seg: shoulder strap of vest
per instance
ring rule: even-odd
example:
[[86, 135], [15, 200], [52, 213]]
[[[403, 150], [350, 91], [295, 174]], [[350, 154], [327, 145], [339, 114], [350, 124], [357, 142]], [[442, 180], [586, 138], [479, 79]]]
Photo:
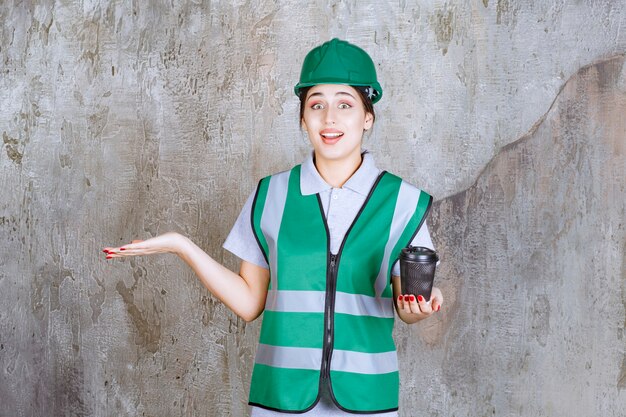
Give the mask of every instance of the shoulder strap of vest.
[[[292, 169], [274, 174], [266, 177], [260, 180], [256, 191], [251, 210], [251, 225], [253, 233], [266, 261], [269, 266], [270, 254], [270, 250], [267, 241], [264, 227], [267, 226], [267, 221], [273, 225], [280, 224], [282, 216], [282, 211], [288, 191], [290, 182], [290, 178], [299, 178], [301, 165], [296, 165]], [[269, 217], [263, 221], [263, 217]], [[262, 222], [266, 226], [262, 226]]]
[[252, 231], [266, 261], [269, 266], [269, 250], [267, 242], [260, 228], [260, 223], [261, 217], [267, 196], [271, 177], [271, 175], [263, 178], [259, 181], [253, 201], [251, 211], [251, 219], [250, 217]]
[[403, 180], [399, 177], [391, 173], [385, 171], [384, 174], [392, 176], [401, 181], [406, 186], [413, 190], [414, 192], [419, 193], [419, 198], [413, 216], [420, 221], [418, 221], [415, 228], [409, 237], [405, 242], [399, 242], [402, 246], [400, 247], [408, 247], [411, 243], [423, 225], [429, 213], [432, 206], [433, 198], [432, 196], [424, 191], [417, 188]]

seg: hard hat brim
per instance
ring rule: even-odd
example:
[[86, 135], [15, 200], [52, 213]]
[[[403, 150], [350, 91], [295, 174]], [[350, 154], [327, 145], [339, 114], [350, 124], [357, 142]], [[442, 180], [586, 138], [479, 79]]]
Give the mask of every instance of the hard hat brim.
[[354, 87], [372, 87], [377, 94], [371, 99], [373, 104], [378, 102], [383, 97], [382, 88], [378, 82], [370, 83], [354, 83], [348, 84], [344, 81], [330, 80], [321, 80], [316, 82], [306, 83], [298, 83], [294, 88], [294, 92], [296, 96], [300, 97], [300, 93], [301, 89], [308, 87], [312, 87], [318, 85], [325, 84], [346, 85]]

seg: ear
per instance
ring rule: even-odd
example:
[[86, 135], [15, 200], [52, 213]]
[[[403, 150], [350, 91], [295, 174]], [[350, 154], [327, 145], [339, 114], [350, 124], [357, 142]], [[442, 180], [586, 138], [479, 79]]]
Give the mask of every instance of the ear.
[[367, 112], [365, 116], [364, 126], [364, 130], [370, 130], [373, 125], [374, 118], [372, 114], [368, 112]]
[[301, 129], [305, 131], [306, 133], [307, 129], [307, 126], [303, 117], [301, 120]]

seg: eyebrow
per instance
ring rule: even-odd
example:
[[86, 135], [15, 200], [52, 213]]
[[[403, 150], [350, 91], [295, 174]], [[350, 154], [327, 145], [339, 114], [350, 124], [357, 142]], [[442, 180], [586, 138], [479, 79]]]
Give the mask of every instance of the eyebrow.
[[[356, 99], [353, 95], [347, 92], [340, 91], [335, 94], [335, 96], [346, 95], [354, 99]], [[324, 95], [320, 92], [314, 92], [316, 93], [312, 93], [307, 99], [307, 101], [313, 97], [318, 96], [322, 96]]]

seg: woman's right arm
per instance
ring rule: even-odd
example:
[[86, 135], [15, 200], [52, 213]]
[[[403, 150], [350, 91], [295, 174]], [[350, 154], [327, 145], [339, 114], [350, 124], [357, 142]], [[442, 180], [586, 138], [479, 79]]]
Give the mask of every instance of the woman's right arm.
[[246, 261], [242, 261], [239, 274], [233, 272], [216, 261], [186, 237], [176, 233], [168, 233], [143, 241], [138, 241], [116, 248], [108, 247], [104, 249], [108, 259], [119, 257], [145, 255], [159, 253], [175, 253], [191, 267], [205, 287], [217, 298], [236, 314], [247, 322], [253, 321], [263, 312], [270, 278], [269, 270]]

